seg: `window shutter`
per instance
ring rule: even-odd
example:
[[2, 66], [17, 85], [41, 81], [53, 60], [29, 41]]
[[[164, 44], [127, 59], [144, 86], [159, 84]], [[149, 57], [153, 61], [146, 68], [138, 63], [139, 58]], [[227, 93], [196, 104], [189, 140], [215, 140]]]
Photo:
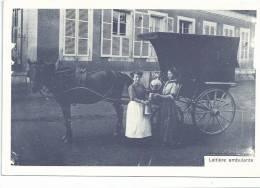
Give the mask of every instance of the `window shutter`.
[[212, 25], [210, 28], [210, 35], [215, 35], [215, 29]]
[[133, 49], [134, 47], [133, 52], [134, 52], [133, 55], [135, 57], [140, 57], [141, 55], [141, 48], [142, 44], [140, 43], [142, 43], [140, 39], [137, 38], [138, 34], [142, 33], [143, 17], [141, 13], [139, 13], [135, 12], [134, 15], [134, 35], [133, 40], [134, 38], [133, 42], [134, 40]]
[[167, 21], [168, 23], [168, 27], [167, 31], [170, 32], [174, 32], [174, 19], [172, 17], [168, 17]]
[[110, 9], [103, 9], [102, 12], [102, 26], [101, 31], [102, 29], [101, 36], [101, 56], [104, 57], [108, 57], [112, 55], [112, 10]]
[[149, 53], [149, 42], [138, 39], [138, 34], [144, 33], [148, 33], [149, 31], [149, 15], [146, 13], [135, 12], [134, 17], [134, 42], [133, 47], [134, 57], [139, 58], [144, 58], [148, 57]]
[[76, 49], [76, 10], [74, 9], [66, 9], [65, 14], [65, 39], [64, 46], [65, 51], [64, 53], [68, 55], [75, 55]]
[[119, 56], [120, 54], [120, 37], [116, 36], [113, 36], [112, 39], [112, 55], [115, 56]]
[[131, 42], [130, 38], [131, 36], [130, 29], [130, 27], [132, 31], [132, 16], [130, 13], [127, 17], [126, 15], [126, 37], [124, 38], [122, 38], [122, 56], [127, 57], [131, 56], [130, 55], [130, 40]]
[[79, 12], [78, 32], [78, 55], [88, 55], [88, 22], [88, 9], [80, 9]]
[[[149, 23], [150, 25], [149, 20], [150, 22], [149, 18], [150, 18], [149, 14], [144, 13], [143, 16], [143, 28], [142, 33], [148, 33], [149, 31]], [[148, 41], [142, 41], [142, 54], [141, 52], [142, 57], [147, 58], [149, 55], [149, 46], [150, 42]]]
[[248, 29], [242, 29], [241, 27], [240, 32], [240, 59], [243, 60], [247, 60], [249, 57], [249, 50], [250, 34], [250, 30]]
[[130, 42], [129, 38], [123, 38], [122, 41], [122, 47], [123, 45], [122, 52], [122, 56], [127, 56], [128, 58], [129, 54], [130, 46], [129, 44]]

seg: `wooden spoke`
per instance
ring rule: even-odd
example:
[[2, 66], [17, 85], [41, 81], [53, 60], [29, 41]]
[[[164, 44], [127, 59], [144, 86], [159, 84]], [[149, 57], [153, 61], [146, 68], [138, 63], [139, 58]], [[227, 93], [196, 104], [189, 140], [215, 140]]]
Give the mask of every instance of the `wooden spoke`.
[[230, 112], [234, 113], [234, 110], [218, 110], [221, 112]]
[[213, 109], [215, 107], [217, 99], [217, 91], [215, 91], [214, 94], [214, 98]]
[[204, 119], [207, 114], [208, 113], [204, 113], [197, 122], [199, 122], [203, 119]]
[[220, 124], [220, 121], [216, 115], [216, 119], [218, 123], [218, 124], [221, 128], [223, 131], [224, 128], [222, 124], [221, 122]]
[[[203, 103], [200, 103], [199, 102], [196, 104], [196, 107], [200, 107], [202, 109], [210, 110], [210, 108]], [[202, 106], [199, 106], [198, 103], [201, 105], [202, 105]], [[204, 106], [202, 107], [202, 106]], [[204, 108], [203, 108], [204, 107]]]
[[225, 118], [227, 117], [225, 117], [220, 114], [219, 113], [219, 117], [220, 117], [224, 120], [230, 123], [231, 121], [227, 119]]
[[199, 112], [195, 112], [196, 114], [200, 114], [209, 113], [212, 111], [203, 111]]
[[223, 93], [221, 97], [221, 99], [225, 99], [224, 98], [226, 95], [226, 93]]
[[207, 101], [209, 105], [209, 106], [212, 110], [212, 106], [211, 101], [208, 95], [206, 95], [208, 100]]

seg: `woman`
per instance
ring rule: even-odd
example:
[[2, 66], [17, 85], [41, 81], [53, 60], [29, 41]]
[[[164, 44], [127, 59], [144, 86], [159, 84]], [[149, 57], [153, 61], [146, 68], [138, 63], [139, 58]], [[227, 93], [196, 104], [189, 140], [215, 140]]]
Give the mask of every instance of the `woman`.
[[159, 139], [161, 143], [172, 146], [177, 144], [176, 137], [177, 117], [177, 113], [176, 106], [174, 98], [179, 88], [179, 85], [177, 81], [177, 73], [175, 69], [168, 70], [167, 77], [168, 78], [163, 88], [161, 96], [160, 94], [154, 94], [151, 96], [152, 100], [159, 102], [160, 106], [159, 114]]
[[129, 138], [144, 138], [149, 137], [152, 135], [151, 130], [151, 126], [149, 116], [144, 115], [144, 106], [149, 103], [148, 102], [145, 98], [146, 89], [145, 88], [140, 82], [140, 77], [141, 79], [142, 73], [140, 72], [135, 72], [133, 75], [133, 84], [130, 85], [128, 89], [129, 94], [130, 98], [130, 101], [127, 107], [126, 122], [126, 129], [125, 136]]
[[141, 79], [142, 73], [140, 72], [136, 72], [134, 73], [133, 74], [133, 84], [129, 86], [128, 91], [129, 91], [130, 101], [127, 107], [126, 120], [126, 130], [125, 135], [128, 139], [127, 141], [130, 146], [134, 146], [135, 148], [139, 150], [140, 154], [138, 156], [138, 166], [149, 165], [150, 165], [151, 161], [151, 152], [150, 154], [151, 138], [152, 134], [151, 129], [150, 116], [144, 115], [144, 106], [148, 104], [149, 103], [145, 98], [146, 89], [145, 88], [140, 82], [140, 77]]

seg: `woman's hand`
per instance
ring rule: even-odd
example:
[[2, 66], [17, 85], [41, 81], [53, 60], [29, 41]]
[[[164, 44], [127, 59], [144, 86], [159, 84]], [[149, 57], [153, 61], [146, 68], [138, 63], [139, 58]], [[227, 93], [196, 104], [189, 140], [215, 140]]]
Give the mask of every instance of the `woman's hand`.
[[149, 104], [149, 101], [145, 100], [141, 103], [143, 103], [145, 105]]
[[157, 98], [161, 95], [160, 94], [154, 93], [151, 97], [152, 100]]

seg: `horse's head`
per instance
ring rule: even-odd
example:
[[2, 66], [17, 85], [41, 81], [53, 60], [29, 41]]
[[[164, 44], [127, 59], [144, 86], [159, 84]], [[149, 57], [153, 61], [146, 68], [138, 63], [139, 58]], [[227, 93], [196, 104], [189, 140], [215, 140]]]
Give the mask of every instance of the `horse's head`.
[[128, 75], [125, 73], [120, 72], [121, 76], [121, 80], [123, 81], [124, 85], [128, 87], [129, 86], [133, 83], [133, 79]]
[[28, 61], [29, 65], [29, 70], [28, 75], [30, 78], [32, 86], [32, 90], [33, 92], [37, 92], [41, 90], [44, 87], [42, 86], [46, 86], [46, 84], [50, 83], [52, 77], [53, 77], [55, 69], [55, 65], [53, 64], [34, 63], [29, 62]]

